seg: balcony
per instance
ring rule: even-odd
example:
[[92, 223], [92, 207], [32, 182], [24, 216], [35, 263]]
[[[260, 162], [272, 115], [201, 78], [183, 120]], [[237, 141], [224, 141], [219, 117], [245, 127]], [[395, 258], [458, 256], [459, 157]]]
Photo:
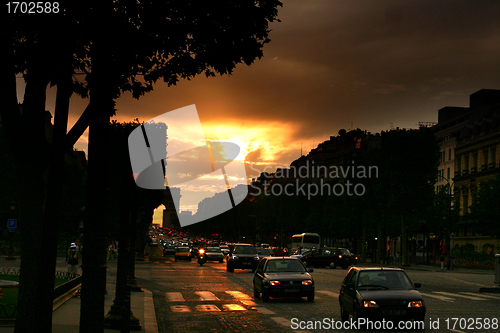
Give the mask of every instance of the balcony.
[[488, 169], [488, 165], [482, 165], [481, 167], [481, 171], [484, 171]]
[[470, 169], [470, 173], [472, 174], [477, 172], [477, 168], [475, 167], [474, 167]]
[[469, 174], [469, 170], [465, 169], [467, 170], [463, 170], [462, 172], [462, 176], [468, 175]]

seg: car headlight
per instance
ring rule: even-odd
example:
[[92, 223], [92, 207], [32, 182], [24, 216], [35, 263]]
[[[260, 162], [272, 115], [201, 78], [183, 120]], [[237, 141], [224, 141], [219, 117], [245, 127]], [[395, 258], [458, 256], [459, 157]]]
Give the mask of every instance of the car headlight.
[[362, 301], [364, 302], [360, 305], [363, 307], [368, 308], [378, 307], [378, 303], [377, 305], [376, 301]]
[[280, 281], [276, 280], [271, 280], [273, 281], [270, 281], [271, 286], [275, 286], [280, 284]]
[[238, 256], [232, 256], [233, 261], [234, 260], [238, 260], [239, 259]]
[[304, 280], [303, 282], [302, 280], [302, 285], [312, 285], [313, 283], [313, 281], [311, 280]]
[[255, 256], [254, 259], [255, 260], [260, 260], [259, 256]]
[[411, 301], [408, 303], [408, 307], [424, 307], [425, 305], [423, 301]]

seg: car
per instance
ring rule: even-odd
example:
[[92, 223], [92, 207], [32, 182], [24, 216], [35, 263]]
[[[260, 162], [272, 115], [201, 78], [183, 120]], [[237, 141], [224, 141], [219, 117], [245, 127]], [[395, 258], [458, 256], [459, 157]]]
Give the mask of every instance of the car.
[[272, 250], [274, 254], [274, 256], [287, 256], [289, 255], [287, 249], [285, 248], [273, 247]]
[[351, 254], [349, 250], [344, 248], [339, 248], [326, 247], [322, 248], [314, 249], [310, 251], [304, 252], [300, 258], [305, 264], [306, 266], [317, 267], [323, 267], [328, 266], [333, 269], [337, 267], [341, 267], [345, 269], [357, 263], [357, 256]]
[[256, 248], [259, 259], [261, 259], [265, 257], [270, 257], [275, 256], [273, 250], [269, 248]]
[[163, 256], [171, 255], [175, 255], [175, 246], [171, 245], [165, 245], [163, 249]]
[[254, 273], [260, 260], [258, 255], [254, 246], [250, 244], [238, 243], [233, 245], [230, 253], [227, 258], [227, 272], [234, 272], [234, 268], [243, 269], [251, 269]]
[[415, 289], [421, 287], [421, 283], [413, 283], [403, 269], [398, 268], [366, 267], [351, 267], [347, 273], [341, 284], [339, 296], [341, 319], [344, 321], [349, 320], [349, 315], [353, 315], [353, 320], [358, 320], [358, 318], [365, 318], [371, 320], [377, 320], [396, 321], [409, 320], [424, 321], [426, 309], [424, 301], [420, 293]]
[[227, 256], [225, 255], [229, 254], [230, 250], [228, 245], [221, 245], [220, 248], [224, 256]]
[[177, 247], [175, 253], [175, 261], [182, 260], [186, 260], [191, 261], [191, 255], [190, 248], [186, 246], [180, 246], [182, 247]]
[[293, 257], [266, 257], [260, 261], [253, 278], [254, 299], [262, 295], [262, 301], [267, 302], [270, 297], [306, 297], [309, 302], [314, 301], [315, 295], [315, 287], [313, 278], [310, 273], [314, 270], [311, 268], [306, 268], [302, 261]]
[[205, 250], [206, 260], [209, 261], [218, 261], [219, 263], [223, 263], [223, 257], [224, 257], [221, 251], [220, 247], [207, 247]]

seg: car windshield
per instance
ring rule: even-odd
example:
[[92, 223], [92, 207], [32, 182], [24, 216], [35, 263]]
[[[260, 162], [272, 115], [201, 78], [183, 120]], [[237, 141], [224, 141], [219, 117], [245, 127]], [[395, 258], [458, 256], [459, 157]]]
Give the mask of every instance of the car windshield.
[[407, 276], [403, 271], [381, 271], [376, 270], [372, 271], [361, 271], [359, 274], [357, 286], [358, 289], [376, 289], [393, 290], [414, 289], [413, 285]]
[[343, 255], [349, 255], [351, 254], [349, 250], [345, 249], [340, 249], [340, 253]]
[[266, 273], [292, 272], [306, 272], [306, 271], [302, 263], [298, 260], [292, 260], [287, 259], [283, 260], [269, 260], [266, 267]]
[[178, 247], [177, 252], [189, 252], [189, 248], [179, 248]]
[[256, 250], [255, 247], [251, 246], [235, 246], [233, 253], [234, 254], [256, 254]]
[[219, 248], [210, 247], [208, 248], [207, 248], [206, 252], [215, 253], [221, 253], [221, 249]]

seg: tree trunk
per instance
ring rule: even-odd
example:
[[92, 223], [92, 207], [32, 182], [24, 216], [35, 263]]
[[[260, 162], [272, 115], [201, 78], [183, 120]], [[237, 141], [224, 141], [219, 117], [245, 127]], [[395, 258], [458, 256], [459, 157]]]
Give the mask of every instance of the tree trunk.
[[[19, 213], [20, 211], [19, 228], [21, 235], [21, 256], [18, 305], [18, 314], [15, 328], [15, 332], [27, 332], [32, 331], [34, 327], [38, 327], [38, 309], [33, 307], [33, 301], [43, 297], [51, 297], [52, 295], [40, 295], [39, 288], [38, 272], [44, 268], [40, 266], [40, 258], [42, 223], [44, 212], [46, 181], [46, 150], [47, 144], [45, 136], [45, 106], [47, 81], [45, 80], [46, 74], [44, 67], [47, 65], [38, 61], [29, 67], [23, 107], [22, 122], [18, 156], [18, 164], [20, 195]], [[33, 161], [37, 161], [34, 168]]]
[[89, 126], [87, 193], [86, 219], [84, 223], [82, 262], [83, 275], [82, 280], [80, 328], [80, 333], [99, 333], [104, 331], [104, 316], [105, 310], [104, 306], [106, 286], [106, 255], [107, 241], [106, 241], [108, 198], [107, 176], [108, 162], [108, 130], [110, 118], [114, 108], [114, 104], [110, 81], [112, 66], [107, 49], [107, 42], [104, 31], [101, 35], [96, 34], [96, 39], [92, 46], [92, 72], [90, 102], [96, 106], [91, 115]]
[[64, 141], [66, 134], [71, 93], [72, 72], [71, 63], [69, 63], [65, 73], [61, 73], [57, 83], [57, 91], [54, 120], [54, 127], [50, 153], [49, 169], [43, 229], [41, 237], [42, 241], [42, 246], [40, 250], [42, 268], [39, 272], [39, 289], [40, 295], [47, 295], [47, 297], [39, 297], [37, 301], [38, 330], [50, 332], [52, 325], [53, 297], [48, 297], [53, 295], [57, 254], [57, 248], [59, 229], [59, 222], [61, 219], [60, 208], [60, 204], [62, 197], [65, 157], [65, 146]]

